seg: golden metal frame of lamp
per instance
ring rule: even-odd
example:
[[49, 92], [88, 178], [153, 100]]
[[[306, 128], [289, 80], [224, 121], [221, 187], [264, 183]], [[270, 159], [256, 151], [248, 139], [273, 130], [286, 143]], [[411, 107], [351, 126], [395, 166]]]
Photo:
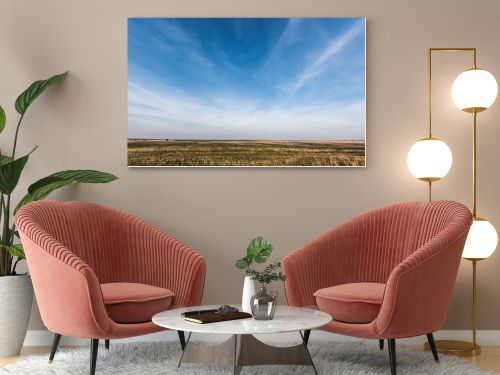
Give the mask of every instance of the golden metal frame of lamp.
[[[478, 261], [486, 258], [472, 258], [466, 257], [466, 259], [472, 262], [473, 269], [472, 280], [472, 342], [453, 340], [436, 340], [436, 345], [438, 352], [458, 356], [475, 356], [481, 354], [481, 348], [477, 343], [476, 339], [477, 323], [477, 269], [476, 271], [477, 261]], [[484, 107], [470, 107], [461, 109], [472, 114], [473, 120], [473, 148], [472, 146], [473, 160], [472, 170], [473, 178], [473, 208], [472, 212], [475, 221], [482, 221], [483, 219], [477, 216], [476, 204], [477, 198], [477, 113], [487, 109]], [[431, 138], [432, 115], [431, 88], [431, 78], [432, 56], [432, 51], [449, 52], [472, 52], [473, 58], [473, 63], [472, 70], [477, 69], [476, 64], [477, 53], [476, 48], [430, 48], [428, 51], [428, 86], [429, 132]], [[429, 180], [429, 201], [431, 201], [432, 195], [431, 191], [433, 182]], [[430, 346], [427, 342], [424, 346], [424, 350], [430, 350]]]
[[[414, 144], [410, 150], [408, 157], [408, 165], [411, 171], [413, 169], [410, 165], [410, 155], [414, 147], [418, 144], [422, 142], [423, 143], [427, 141], [437, 141], [442, 142], [437, 138], [433, 137], [432, 128], [432, 52], [438, 50], [459, 50], [457, 49], [443, 49], [430, 48], [428, 51], [428, 119], [428, 134], [426, 138], [421, 139]], [[451, 152], [447, 146], [445, 147], [450, 155], [450, 164], [448, 169], [442, 173], [438, 175], [432, 175], [427, 169], [424, 175], [418, 175], [413, 171], [414, 176], [421, 181], [426, 182], [428, 187], [428, 200], [431, 201], [432, 199], [432, 184], [437, 181], [444, 177], [448, 172], [451, 167]], [[422, 153], [421, 149], [419, 153]]]

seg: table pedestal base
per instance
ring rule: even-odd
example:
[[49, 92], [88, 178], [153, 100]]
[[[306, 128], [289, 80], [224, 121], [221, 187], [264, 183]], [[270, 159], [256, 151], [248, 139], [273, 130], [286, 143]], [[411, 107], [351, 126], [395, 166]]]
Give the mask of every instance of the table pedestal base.
[[189, 336], [186, 345], [179, 362], [178, 367], [183, 363], [214, 363], [233, 367], [233, 374], [239, 374], [242, 366], [267, 365], [301, 365], [312, 366], [313, 371], [317, 375], [317, 372], [301, 332], [303, 343], [295, 346], [287, 347], [277, 347], [266, 344], [260, 341], [250, 334], [242, 335], [233, 335], [226, 341], [220, 344], [213, 345], [207, 344], [198, 344], [190, 342], [191, 334]]

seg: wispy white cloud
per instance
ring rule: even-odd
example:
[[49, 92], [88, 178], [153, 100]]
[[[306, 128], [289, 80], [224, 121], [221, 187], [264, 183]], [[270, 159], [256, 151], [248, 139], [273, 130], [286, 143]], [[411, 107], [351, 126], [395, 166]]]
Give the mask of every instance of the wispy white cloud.
[[153, 91], [129, 81], [129, 137], [167, 138], [180, 139], [251, 139], [312, 140], [365, 139], [365, 117], [364, 101], [358, 101], [328, 104], [320, 103], [305, 103], [291, 107], [276, 105], [267, 109], [261, 101], [244, 98], [217, 96], [213, 99], [202, 99], [173, 91], [168, 94], [163, 91]]
[[199, 46], [199, 41], [193, 37], [180, 26], [176, 23], [178, 22], [174, 19], [155, 19], [150, 21], [157, 31], [159, 36], [165, 40], [169, 40], [177, 44], [183, 44], [193, 46]]
[[276, 42], [270, 49], [268, 53], [268, 57], [266, 61], [263, 65], [263, 69], [267, 68], [280, 54], [284, 48], [288, 47], [298, 41], [300, 37], [298, 31], [302, 20], [298, 18], [289, 18], [287, 24], [284, 28]]
[[[165, 52], [177, 56], [180, 54], [184, 54], [187, 59], [196, 65], [207, 67], [213, 67], [214, 63], [207, 57], [202, 52], [203, 47], [199, 40], [182, 28], [175, 19], [155, 19], [152, 24], [157, 32], [156, 37], [156, 43], [155, 48], [160, 48]], [[172, 45], [177, 46], [184, 46], [175, 48], [171, 47]], [[168, 40], [168, 44], [164, 42]]]
[[327, 43], [326, 47], [319, 53], [316, 56], [311, 63], [307, 65], [293, 81], [280, 86], [281, 89], [289, 93], [293, 93], [299, 90], [309, 82], [320, 75], [328, 65], [332, 58], [338, 54], [353, 40], [358, 36], [364, 33], [365, 28], [363, 19], [354, 23], [349, 29], [339, 36]]

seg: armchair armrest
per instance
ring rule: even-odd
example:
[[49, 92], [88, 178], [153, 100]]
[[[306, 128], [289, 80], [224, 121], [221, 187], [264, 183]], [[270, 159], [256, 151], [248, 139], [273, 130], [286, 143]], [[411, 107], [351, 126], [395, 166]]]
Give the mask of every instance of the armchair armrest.
[[99, 282], [96, 276], [88, 265], [58, 242], [32, 226], [28, 226], [29, 236], [21, 228], [19, 232], [24, 247], [31, 276], [36, 287], [35, 292], [36, 298], [44, 324], [50, 331], [64, 335], [83, 338], [94, 338], [104, 336], [110, 328], [112, 323], [105, 309]]
[[440, 329], [446, 317], [463, 249], [469, 229], [469, 225], [463, 232], [452, 240], [444, 232], [437, 236], [417, 250], [397, 266], [389, 276], [381, 309], [376, 321], [376, 329], [382, 336], [392, 338], [417, 336], [430, 333]]

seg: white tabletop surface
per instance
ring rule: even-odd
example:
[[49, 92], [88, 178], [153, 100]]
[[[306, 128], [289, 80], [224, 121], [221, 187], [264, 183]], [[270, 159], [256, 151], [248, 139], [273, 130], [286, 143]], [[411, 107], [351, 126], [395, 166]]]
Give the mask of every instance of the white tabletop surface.
[[259, 334], [288, 332], [318, 328], [327, 324], [333, 319], [329, 314], [316, 310], [302, 308], [283, 306], [278, 306], [273, 320], [256, 320], [252, 318], [205, 324], [199, 324], [187, 321], [181, 316], [182, 312], [210, 309], [217, 309], [220, 305], [203, 306], [168, 310], [155, 315], [151, 320], [156, 324], [165, 328], [189, 332], [206, 333], [231, 334]]

